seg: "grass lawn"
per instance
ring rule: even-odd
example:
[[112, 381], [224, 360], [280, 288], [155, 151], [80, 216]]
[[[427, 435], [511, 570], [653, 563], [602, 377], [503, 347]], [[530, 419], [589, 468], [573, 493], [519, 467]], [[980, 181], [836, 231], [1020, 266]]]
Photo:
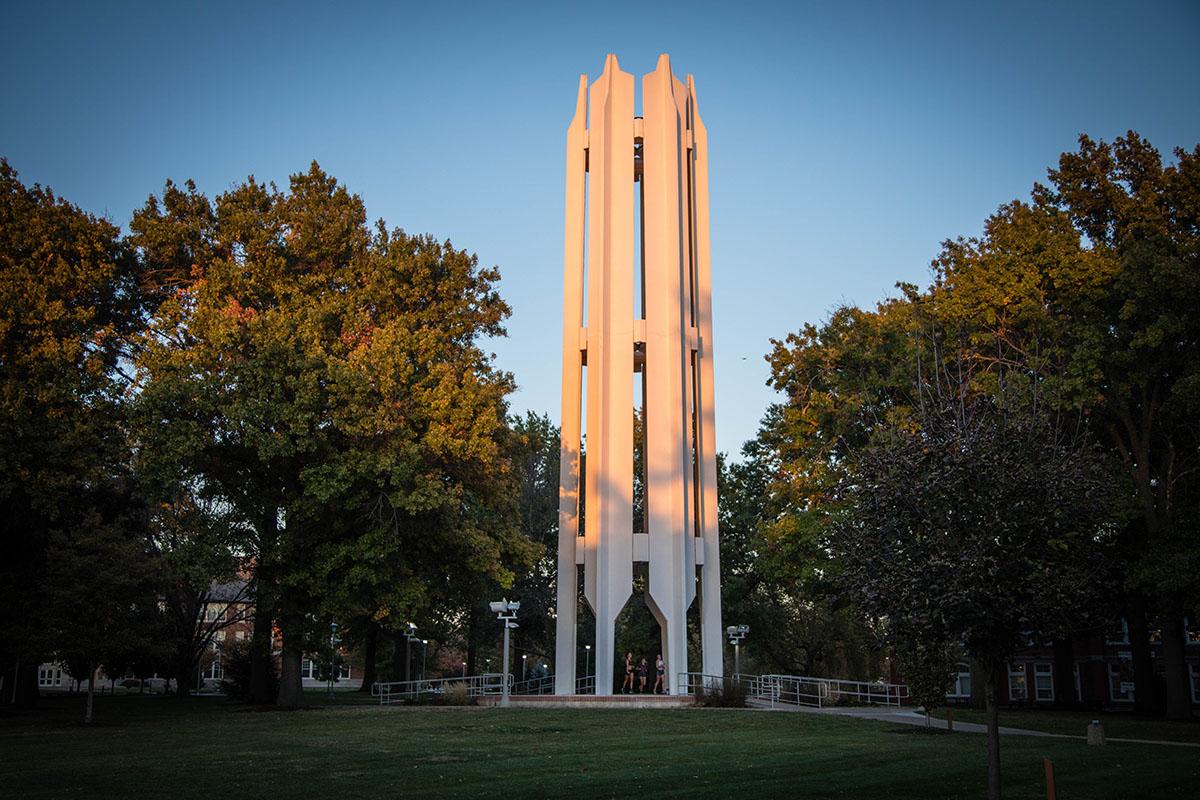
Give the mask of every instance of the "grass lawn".
[[[985, 792], [985, 744], [981, 734], [924, 734], [920, 729], [845, 718], [744, 710], [669, 710], [410, 708], [328, 704], [297, 712], [246, 710], [218, 698], [97, 697], [97, 724], [82, 726], [80, 698], [49, 698], [38, 712], [0, 716], [0, 796], [11, 798], [417, 797], [604, 797], [889, 798], [981, 798]], [[1006, 737], [1002, 742], [1006, 798], [1045, 798], [1042, 757], [1055, 761], [1059, 798], [1196, 797], [1200, 791], [1200, 751], [1185, 747], [1114, 744], [1098, 749], [1070, 740]]]
[[[1173, 722], [1142, 717], [1127, 712], [1062, 711], [1037, 709], [1013, 709], [999, 711], [999, 722], [1001, 726], [1078, 736], [1086, 735], [1087, 726], [1093, 719], [1101, 719], [1107, 737], [1200, 743], [1200, 718], [1189, 722]], [[986, 723], [986, 713], [980, 710], [955, 708], [954, 721]], [[931, 716], [945, 720], [945, 709], [936, 709]]]

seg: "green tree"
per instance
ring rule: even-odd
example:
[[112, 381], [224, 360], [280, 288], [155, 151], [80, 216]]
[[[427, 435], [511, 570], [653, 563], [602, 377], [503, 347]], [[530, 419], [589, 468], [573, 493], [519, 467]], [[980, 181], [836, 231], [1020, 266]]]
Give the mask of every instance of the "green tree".
[[840, 579], [863, 610], [886, 621], [889, 638], [908, 647], [937, 648], [956, 641], [985, 668], [988, 721], [989, 799], [1000, 798], [999, 732], [994, 694], [995, 676], [1028, 636], [1072, 627], [1090, 608], [1103, 571], [1102, 543], [1113, 534], [1105, 463], [1086, 436], [1054, 424], [1054, 418], [1017, 396], [966, 398], [960, 392], [930, 393], [916, 427], [900, 426], [881, 431], [859, 452], [840, 489], [846, 499], [829, 543], [841, 566]]
[[504, 398], [512, 382], [479, 346], [480, 337], [502, 335], [507, 308], [496, 292], [497, 270], [478, 268], [476, 257], [430, 238], [367, 225], [363, 203], [314, 164], [308, 172], [292, 176], [286, 193], [250, 179], [210, 203], [188, 185], [186, 192], [168, 183], [161, 200], [152, 197], [134, 217], [132, 242], [156, 274], [181, 276], [141, 339], [137, 412], [142, 468], [152, 475], [196, 480], [235, 509], [254, 532], [246, 547], [253, 562], [256, 617], [251, 698], [264, 700], [272, 616], [284, 635], [278, 703], [294, 706], [299, 700], [301, 655], [330, 618], [368, 619], [395, 628], [465, 575], [484, 574], [506, 584], [513, 579], [512, 565], [530, 557], [506, 491], [510, 470], [503, 456]]
[[87, 665], [88, 684], [85, 723], [93, 722], [95, 672], [102, 664], [127, 662], [131, 654], [149, 651], [155, 629], [157, 594], [154, 578], [157, 564], [151, 552], [143, 504], [124, 486], [110, 482], [90, 489], [90, 514], [77, 520], [69, 530], [56, 530], [51, 536], [52, 557], [48, 561], [43, 597], [48, 616], [46, 635], [59, 659]]
[[930, 727], [930, 713], [945, 704], [946, 696], [953, 686], [958, 660], [958, 647], [946, 643], [919, 639], [899, 643], [897, 648], [899, 657], [904, 667], [903, 677], [909, 691], [909, 696], [915, 704], [923, 709], [926, 719], [926, 727]]
[[[0, 602], [6, 611], [0, 618], [0, 664], [21, 690], [5, 694], [5, 702], [32, 703], [37, 697], [36, 671], [39, 662], [63, 644], [45, 635], [54, 621], [46, 601], [48, 573], [57, 559], [76, 556], [59, 548], [76, 543], [73, 532], [95, 530], [106, 501], [101, 487], [126, 480], [128, 456], [119, 401], [125, 384], [119, 365], [142, 304], [137, 263], [121, 242], [115, 225], [87, 214], [42, 186], [25, 187], [6, 160], [0, 160]], [[79, 591], [102, 589], [97, 583], [73, 587]]]
[[1184, 616], [1200, 611], [1200, 551], [1196, 510], [1200, 494], [1200, 314], [1195, 313], [1200, 304], [1200, 147], [1175, 150], [1175, 164], [1165, 166], [1158, 150], [1132, 130], [1109, 145], [1081, 135], [1077, 152], [1063, 154], [1056, 169], [1049, 170], [1049, 186], [1035, 186], [1034, 202], [1068, 216], [1088, 243], [1087, 254], [1106, 263], [1109, 277], [1099, 293], [1058, 293], [1054, 300], [1068, 309], [1079, 326], [1080, 348], [1088, 350], [1096, 379], [1089, 409], [1107, 445], [1123, 464], [1138, 512], [1122, 543], [1127, 556], [1126, 587], [1133, 601], [1127, 609], [1138, 672], [1136, 700], [1144, 706], [1154, 706], [1143, 602], [1160, 615], [1166, 676], [1166, 712], [1171, 719], [1191, 718], [1190, 678], [1185, 657]]

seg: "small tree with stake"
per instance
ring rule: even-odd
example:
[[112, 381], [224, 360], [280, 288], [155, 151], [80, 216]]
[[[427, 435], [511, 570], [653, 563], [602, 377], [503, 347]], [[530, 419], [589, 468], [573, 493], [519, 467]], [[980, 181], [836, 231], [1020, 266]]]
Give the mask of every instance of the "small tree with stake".
[[961, 641], [986, 670], [985, 692], [988, 723], [988, 798], [999, 800], [1001, 793], [995, 676], [1020, 645], [1022, 634], [1055, 629], [1087, 608], [1099, 572], [1106, 517], [1106, 484], [1096, 451], [1078, 426], [1058, 426], [1031, 401], [1014, 399], [1015, 393], [969, 398], [965, 392], [952, 392], [950, 397], [928, 399], [910, 424], [885, 427], [862, 452], [841, 487], [845, 510], [832, 535], [830, 546], [843, 563], [842, 581], [866, 612], [884, 619], [897, 631], [918, 632], [927, 643]]
[[916, 636], [911, 636], [897, 647], [902, 673], [909, 690], [909, 695], [913, 702], [924, 709], [927, 729], [930, 725], [930, 711], [943, 705], [953, 682], [953, 674], [957, 661], [956, 647], [940, 642], [923, 642]]

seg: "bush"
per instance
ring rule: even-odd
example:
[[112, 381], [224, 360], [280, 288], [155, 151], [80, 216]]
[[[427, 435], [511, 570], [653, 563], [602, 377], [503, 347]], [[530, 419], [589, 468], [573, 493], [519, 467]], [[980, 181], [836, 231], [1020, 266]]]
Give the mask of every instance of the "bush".
[[743, 708], [747, 706], [747, 693], [744, 685], [726, 676], [719, 685], [698, 686], [696, 692], [696, 703], [702, 707]]
[[[221, 683], [222, 690], [231, 700], [246, 702], [249, 696], [252, 666], [250, 640], [227, 642], [222, 652], [223, 676]], [[278, 677], [272, 660], [272, 667], [268, 673], [269, 692], [272, 697], [278, 693]]]
[[441, 704], [449, 706], [467, 706], [476, 704], [475, 698], [470, 695], [467, 683], [454, 683], [446, 685], [441, 697]]

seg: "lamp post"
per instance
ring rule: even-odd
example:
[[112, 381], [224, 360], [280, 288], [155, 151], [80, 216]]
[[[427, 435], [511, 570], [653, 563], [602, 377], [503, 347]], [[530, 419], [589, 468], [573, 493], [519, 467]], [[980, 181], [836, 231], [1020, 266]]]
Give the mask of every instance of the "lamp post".
[[726, 632], [729, 639], [729, 643], [735, 647], [735, 666], [734, 675], [740, 674], [740, 642], [745, 638], [748, 633], [749, 629], [748, 625], [727, 626]]
[[586, 656], [585, 657], [585, 679], [591, 675], [590, 666], [590, 655], [591, 645], [585, 645]]
[[331, 622], [329, 642], [330, 650], [328, 675], [327, 676], [327, 696], [332, 697], [333, 693], [334, 671], [336, 668], [336, 651], [335, 647], [337, 642], [336, 635], [338, 627], [337, 622]]
[[466, 674], [466, 663], [464, 659], [461, 663], [462, 676], [465, 680]]
[[522, 654], [522, 682], [526, 681], [526, 674], [527, 654]]
[[520, 602], [504, 599], [490, 603], [490, 609], [504, 625], [503, 656], [502, 692], [500, 704], [502, 708], [509, 706], [509, 684], [508, 686], [510, 629], [518, 627], [515, 621], [516, 613], [520, 606]]
[[408, 622], [405, 634], [406, 640], [406, 655], [404, 677], [406, 683], [411, 682], [411, 644], [413, 640], [417, 638], [415, 634], [417, 627], [414, 623]]
[[422, 639], [422, 663], [420, 675], [420, 680], [424, 681], [426, 678], [426, 669], [427, 663], [426, 652], [428, 641], [428, 639]]

